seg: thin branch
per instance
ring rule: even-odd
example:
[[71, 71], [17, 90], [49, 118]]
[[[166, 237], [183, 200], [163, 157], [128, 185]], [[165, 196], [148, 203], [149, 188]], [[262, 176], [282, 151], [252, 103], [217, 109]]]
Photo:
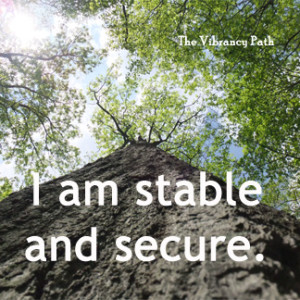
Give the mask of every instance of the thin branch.
[[24, 89], [29, 91], [33, 93], [37, 93], [37, 91], [30, 88], [26, 86], [22, 85], [16, 85], [0, 84], [0, 87], [6, 88], [10, 88], [14, 89], [12, 88]]
[[58, 54], [51, 56], [47, 57], [43, 56], [35, 56], [19, 53], [0, 53], [0, 57], [8, 59], [9, 59], [11, 62], [14, 57], [21, 57], [36, 60], [48, 61], [53, 60], [57, 58], [68, 57], [75, 57], [76, 55], [68, 53], [69, 54]]
[[128, 39], [129, 32], [128, 31], [128, 17], [125, 6], [126, 5], [122, 4], [122, 8], [125, 20], [125, 43], [127, 43]]
[[124, 132], [121, 128], [119, 123], [115, 116], [112, 114], [106, 109], [102, 106], [98, 97], [97, 96], [97, 92], [95, 91], [93, 91], [93, 94], [96, 101], [98, 107], [110, 117], [114, 123], [118, 131], [121, 135], [123, 138], [124, 142], [121, 148], [123, 148], [131, 141], [128, 136], [127, 133], [129, 129], [127, 128], [128, 129]]

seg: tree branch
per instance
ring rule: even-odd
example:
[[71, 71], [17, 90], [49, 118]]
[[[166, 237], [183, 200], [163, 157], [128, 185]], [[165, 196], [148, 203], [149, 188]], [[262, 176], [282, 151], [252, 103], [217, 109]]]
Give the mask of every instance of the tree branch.
[[20, 85], [16, 85], [0, 84], [0, 87], [7, 88], [15, 88], [24, 89], [29, 91], [33, 93], [37, 93], [37, 91], [30, 88], [26, 86]]
[[76, 55], [68, 53], [69, 54], [58, 54], [51, 56], [47, 57], [43, 56], [34, 56], [21, 53], [16, 53], [10, 52], [12, 53], [0, 53], [0, 57], [8, 59], [9, 59], [11, 62], [14, 57], [19, 57], [31, 59], [36, 60], [48, 61], [53, 60], [57, 58], [68, 57], [75, 57]]
[[123, 148], [131, 141], [128, 136], [127, 133], [129, 129], [128, 129], [124, 132], [121, 128], [119, 123], [115, 116], [112, 114], [100, 104], [100, 101], [98, 97], [97, 96], [97, 92], [95, 91], [93, 91], [93, 94], [96, 101], [98, 107], [109, 116], [113, 121], [118, 131], [121, 135], [123, 138], [124, 142], [121, 148]]
[[125, 6], [126, 5], [122, 4], [122, 8], [125, 20], [125, 43], [127, 43], [128, 39], [129, 32], [128, 29], [128, 17]]

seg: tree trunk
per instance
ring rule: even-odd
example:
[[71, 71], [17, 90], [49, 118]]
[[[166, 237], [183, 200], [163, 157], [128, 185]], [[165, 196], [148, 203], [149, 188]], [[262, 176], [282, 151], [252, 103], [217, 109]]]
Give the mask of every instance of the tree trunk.
[[[157, 200], [157, 193], [155, 182], [159, 175], [165, 175], [165, 179], [171, 181], [171, 187], [166, 188], [166, 198], [174, 199], [175, 181], [188, 180], [192, 182], [197, 191], [196, 203], [199, 203], [199, 170], [194, 168], [157, 148], [141, 144], [135, 144], [114, 153], [65, 176], [40, 185], [40, 206], [33, 206], [33, 191], [31, 187], [11, 195], [0, 203], [0, 299], [191, 299], [300, 299], [300, 223], [292, 216], [261, 204], [252, 208], [239, 204], [235, 207], [230, 207], [225, 200], [214, 207], [180, 207], [174, 204], [170, 207], [163, 207]], [[119, 262], [115, 259], [117, 254], [123, 255], [114, 242], [118, 236], [127, 236], [131, 238], [130, 247], [133, 251], [134, 241], [143, 236], [153, 236], [159, 245], [163, 238], [176, 235], [183, 239], [186, 235], [191, 237], [192, 251], [195, 256], [199, 250], [199, 236], [205, 236], [208, 242], [211, 236], [226, 236], [226, 243], [217, 247], [217, 261], [210, 261], [209, 248], [207, 243], [205, 261], [190, 262], [185, 259], [183, 243], [167, 250], [173, 255], [179, 253], [182, 260], [175, 262], [167, 262], [160, 255], [159, 251], [153, 251], [156, 258], [153, 262], [141, 262], [135, 255], [127, 262]], [[97, 227], [98, 255], [96, 262], [82, 262], [76, 258], [73, 251], [71, 262], [64, 261], [64, 247], [59, 248], [58, 262], [50, 261], [50, 236], [68, 236], [72, 243], [72, 252], [77, 239], [91, 233], [91, 227]], [[84, 205], [84, 184], [86, 180], [114, 181], [118, 184], [119, 198], [119, 205], [112, 207], [110, 199], [106, 199], [105, 206], [99, 206], [95, 200], [90, 207]], [[240, 235], [245, 237], [251, 242], [251, 249], [248, 253], [249, 260], [242, 262], [235, 262], [228, 257], [226, 245], [229, 238]], [[59, 194], [64, 190], [59, 183], [65, 180], [75, 180], [80, 186], [81, 206], [63, 207], [59, 201]], [[24, 254], [29, 245], [25, 239], [36, 234], [46, 241], [46, 262], [29, 262]], [[150, 206], [140, 207], [135, 203], [140, 196], [136, 191], [135, 184], [143, 179], [152, 181], [154, 200]], [[219, 182], [222, 186], [224, 200], [226, 195], [226, 184], [221, 180], [210, 174], [210, 179]], [[265, 256], [262, 262], [256, 261], [255, 256], [259, 252]], [[238, 190], [234, 189], [234, 199], [238, 201]], [[213, 197], [213, 191], [208, 191], [208, 195]], [[96, 199], [96, 190], [92, 194]]]

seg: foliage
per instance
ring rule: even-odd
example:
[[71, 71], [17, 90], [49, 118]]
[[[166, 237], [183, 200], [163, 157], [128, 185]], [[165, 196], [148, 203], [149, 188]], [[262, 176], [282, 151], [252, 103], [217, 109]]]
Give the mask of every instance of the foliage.
[[2, 178], [0, 178], [0, 201], [7, 197], [8, 195], [12, 193], [13, 189], [13, 187], [10, 180], [6, 177]]
[[[105, 0], [98, 1], [90, 0], [69, 0], [65, 1], [63, 0], [59, 1], [55, 0], [39, 0], [38, 2], [44, 6], [50, 7], [52, 9], [57, 13], [58, 13], [65, 16], [74, 18], [75, 17], [79, 14], [86, 15], [91, 15], [94, 11], [94, 13], [99, 9], [106, 9], [110, 7], [112, 5], [119, 3], [115, 0], [111, 1]], [[30, 2], [29, 3], [33, 1], [31, 0], [26, 0]]]
[[[242, 168], [244, 176], [263, 182], [268, 193], [263, 200], [269, 204], [276, 185], [282, 199], [276, 204], [291, 202], [299, 206], [299, 197], [295, 196], [291, 197], [292, 193], [285, 191], [291, 181], [295, 183], [300, 164], [299, 147], [300, 102], [299, 97], [300, 87], [299, 58], [300, 36], [299, 26], [300, 16], [300, 2], [295, 0], [283, 1], [275, 0], [257, 1], [253, 0], [199, 1], [124, 1], [106, 10], [100, 7], [100, 10], [113, 37], [111, 47], [124, 48], [130, 51], [132, 55], [131, 68], [137, 72], [148, 72], [155, 68], [161, 73], [168, 72], [173, 73], [168, 78], [182, 86], [188, 92], [192, 92], [204, 80], [213, 85], [218, 92], [208, 99], [210, 105], [216, 106], [222, 109], [222, 116], [226, 120], [218, 134], [218, 146], [230, 150], [229, 142], [243, 148], [243, 158], [233, 161], [227, 151], [218, 151], [224, 155], [212, 156], [211, 161], [228, 161], [233, 168]], [[247, 40], [248, 47], [232, 47], [201, 45], [200, 34], [203, 38], [215, 36], [217, 40]], [[274, 46], [250, 46], [251, 36], [255, 36], [263, 41], [269, 36], [274, 42]], [[195, 40], [199, 43], [195, 46], [179, 46], [179, 35], [186, 35], [189, 40]], [[212, 164], [210, 168], [216, 170], [221, 166]], [[195, 76], [201, 72], [201, 76]], [[233, 134], [236, 138], [232, 139]]]
[[[221, 96], [212, 99], [212, 104], [219, 104], [230, 121], [240, 125], [240, 142], [246, 146], [245, 153], [255, 151], [271, 160], [287, 161], [290, 166], [298, 167], [299, 155], [297, 154], [299, 143], [299, 85], [299, 43], [300, 33], [298, 29], [300, 4], [296, 1], [253, 1], [248, 0], [236, 1], [204, 1], [145, 1], [131, 2], [124, 8], [125, 4], [116, 6], [109, 10], [104, 11], [108, 26], [114, 36], [114, 46], [128, 48], [143, 65], [147, 64], [160, 70], [173, 70], [175, 79], [177, 74], [183, 74], [182, 85], [188, 90], [194, 90], [201, 79], [213, 83], [223, 92]], [[185, 33], [190, 40], [199, 40], [199, 35], [210, 37], [214, 35], [220, 40], [248, 40], [248, 47], [227, 47], [203, 46], [199, 42], [197, 46], [183, 47], [178, 45], [178, 36]], [[276, 46], [249, 46], [251, 34], [263, 39], [270, 35]], [[195, 77], [195, 70], [202, 73], [203, 77]], [[137, 61], [132, 62], [137, 67]]]
[[70, 34], [65, 27], [49, 38], [41, 41], [35, 41], [35, 47], [24, 47], [8, 32], [7, 24], [2, 23], [1, 28], [0, 65], [0, 137], [1, 143], [0, 154], [4, 160], [16, 162], [17, 170], [25, 176], [25, 185], [30, 183], [30, 170], [36, 170], [46, 177], [53, 173], [53, 169], [64, 172], [73, 168], [78, 162], [78, 149], [70, 144], [68, 140], [72, 138], [78, 134], [75, 121], [79, 119], [85, 109], [85, 100], [81, 91], [70, 84], [70, 79], [75, 76], [78, 71], [85, 72], [91, 71], [100, 58], [98, 53], [92, 48], [87, 30], [82, 29], [74, 34]]
[[[292, 211], [299, 216], [299, 140], [300, 108], [299, 95], [300, 87], [299, 60], [300, 32], [298, 26], [300, 19], [300, 3], [296, 0], [281, 1], [277, 0], [257, 0], [193, 1], [189, 0], [167, 1], [156, 0], [126, 1], [99, 1], [53, 0], [48, 3], [64, 14], [73, 17], [78, 13], [89, 14], [99, 13], [110, 33], [110, 47], [116, 49], [127, 49], [130, 54], [130, 76], [123, 85], [117, 83], [117, 75], [113, 70], [105, 76], [98, 78], [90, 89], [90, 93], [98, 108], [93, 118], [94, 126], [93, 132], [101, 152], [110, 152], [140, 138], [153, 143], [196, 166], [206, 169], [223, 177], [228, 170], [233, 170], [236, 175], [236, 183], [250, 178], [261, 182], [264, 190], [263, 201], [274, 206]], [[32, 143], [22, 131], [40, 119], [31, 109], [30, 117], [36, 119], [24, 122], [26, 127], [20, 128], [18, 145], [23, 145], [19, 157], [18, 165], [24, 164], [23, 157], [34, 157], [35, 147], [43, 154], [43, 144]], [[57, 121], [66, 138], [75, 135], [68, 114], [80, 116], [80, 105], [70, 105], [69, 100], [78, 97], [69, 93], [70, 99], [66, 95], [65, 110]], [[214, 37], [218, 40], [246, 40], [248, 46], [215, 46], [201, 43], [200, 34], [205, 40]], [[64, 68], [76, 65], [67, 59], [57, 63], [58, 74], [53, 77], [52, 86], [61, 81], [66, 85], [73, 70], [64, 77]], [[270, 38], [274, 41], [274, 46], [249, 45], [253, 35], [262, 40]], [[198, 42], [196, 46], [181, 46], [179, 35]], [[199, 89], [205, 92], [205, 103], [193, 102], [194, 96], [199, 94]], [[40, 69], [39, 65], [33, 65], [34, 61], [27, 57], [31, 74]], [[53, 147], [66, 140], [60, 140], [59, 135], [53, 135]], [[43, 85], [33, 76], [31, 89]], [[232, 155], [233, 149], [243, 149], [242, 157]], [[9, 65], [3, 72], [4, 79], [8, 80], [8, 71], [14, 67]], [[46, 115], [54, 113], [44, 99]], [[2, 86], [3, 95], [8, 95], [8, 87]], [[57, 148], [54, 153], [64, 156], [66, 144], [60, 154]], [[87, 66], [92, 62], [86, 58], [82, 66]], [[43, 159], [46, 163], [38, 168], [45, 168], [50, 162]], [[1, 138], [8, 141], [11, 132]], [[27, 115], [20, 114], [21, 118], [27, 120]], [[15, 96], [14, 102], [19, 103], [19, 97]], [[30, 126], [26, 132], [34, 132]], [[6, 129], [13, 127], [7, 122]], [[33, 91], [22, 89], [27, 94]], [[84, 58], [91, 52], [86, 50]], [[21, 95], [19, 86], [17, 95]], [[47, 88], [40, 90], [48, 92]]]
[[140, 140], [156, 146], [164, 143], [164, 147], [173, 147], [178, 143], [177, 147], [186, 142], [186, 135], [198, 126], [202, 125], [203, 119], [203, 106], [199, 104], [198, 99], [188, 102], [186, 97], [174, 86], [168, 85], [167, 81], [162, 80], [158, 74], [137, 81], [129, 78], [121, 85], [117, 82], [118, 72], [114, 66], [106, 76], [100, 76], [93, 84], [90, 90], [91, 95], [99, 108], [95, 113], [93, 118], [94, 128], [93, 132], [98, 143], [100, 150], [110, 153], [120, 147], [124, 147], [129, 143], [134, 143]]
[[235, 128], [231, 125], [231, 132], [227, 132], [229, 126], [220, 121], [220, 112], [214, 111], [203, 102], [199, 104], [200, 97], [192, 99], [194, 95], [186, 97], [184, 92], [174, 85], [170, 85], [166, 77], [157, 74], [136, 80], [130, 78], [123, 84], [117, 83], [118, 74], [111, 71], [108, 75], [97, 78], [91, 89], [91, 95], [98, 106], [99, 110], [95, 112], [93, 120], [94, 126], [93, 132], [98, 143], [99, 149], [103, 154], [112, 152], [118, 148], [139, 140], [154, 144], [196, 167], [206, 169], [226, 179], [226, 171], [232, 170], [235, 184], [240, 185], [246, 180], [257, 180], [262, 184], [264, 192], [262, 198], [263, 202], [276, 207], [290, 211], [299, 217], [299, 181], [278, 171], [274, 168], [275, 172], [271, 169], [272, 165], [262, 160], [260, 168], [258, 168], [257, 160], [251, 160], [255, 163], [249, 164], [250, 158], [245, 156], [237, 157], [232, 154], [233, 145], [237, 150], [239, 145]]

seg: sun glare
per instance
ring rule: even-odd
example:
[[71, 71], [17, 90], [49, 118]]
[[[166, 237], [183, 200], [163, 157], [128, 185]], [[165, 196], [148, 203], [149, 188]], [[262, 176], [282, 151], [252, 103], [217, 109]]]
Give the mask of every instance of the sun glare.
[[40, 39], [44, 38], [47, 34], [44, 30], [40, 30], [38, 29], [33, 17], [29, 14], [21, 12], [16, 12], [10, 20], [8, 25], [10, 33], [15, 37], [22, 46], [33, 46], [32, 43], [33, 42]]
[[9, 24], [9, 28], [11, 32], [15, 37], [24, 41], [29, 41], [34, 38], [35, 26], [33, 19], [30, 16], [23, 13], [16, 13], [11, 19]]

